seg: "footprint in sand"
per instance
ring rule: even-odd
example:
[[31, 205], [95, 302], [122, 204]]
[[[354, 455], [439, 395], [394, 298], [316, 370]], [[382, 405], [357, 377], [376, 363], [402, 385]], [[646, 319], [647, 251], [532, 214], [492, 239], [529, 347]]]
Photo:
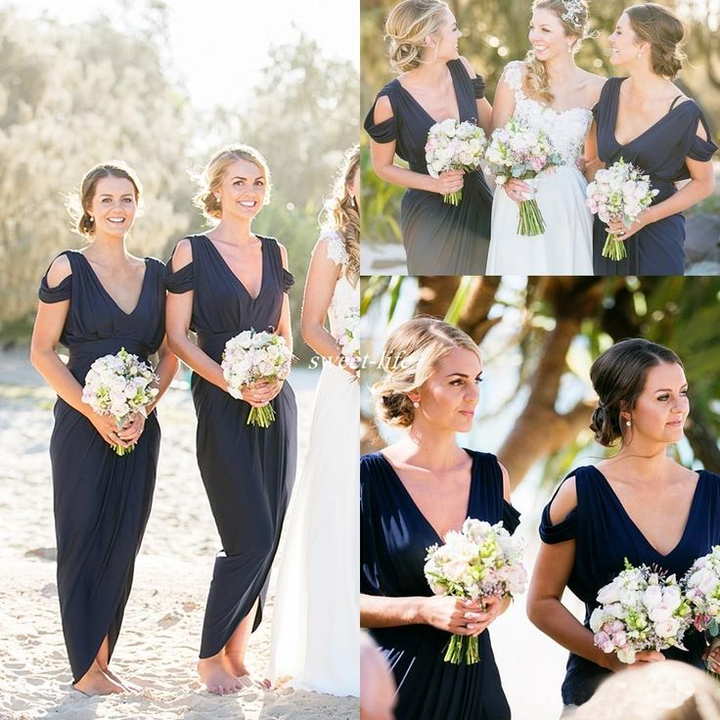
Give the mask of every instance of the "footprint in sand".
[[164, 629], [167, 629], [178, 623], [182, 619], [182, 615], [174, 611], [167, 614], [157, 622], [159, 626]]

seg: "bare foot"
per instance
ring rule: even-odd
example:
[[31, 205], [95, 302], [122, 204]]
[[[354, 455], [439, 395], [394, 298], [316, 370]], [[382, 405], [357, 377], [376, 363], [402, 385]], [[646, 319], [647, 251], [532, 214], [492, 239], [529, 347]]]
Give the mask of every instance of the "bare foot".
[[271, 682], [268, 678], [259, 679], [251, 673], [244, 663], [244, 658], [236, 654], [225, 652], [224, 659], [227, 667], [234, 676], [241, 679], [247, 684], [258, 685], [268, 690], [271, 686]]
[[212, 693], [221, 695], [234, 693], [243, 687], [243, 683], [227, 669], [221, 655], [217, 655], [210, 658], [200, 659], [197, 666], [198, 673], [202, 681], [206, 686], [208, 691]]
[[73, 688], [86, 695], [91, 696], [113, 694], [119, 694], [125, 692], [124, 687], [120, 684], [106, 675], [97, 665], [93, 665], [90, 669], [78, 682], [73, 685]]

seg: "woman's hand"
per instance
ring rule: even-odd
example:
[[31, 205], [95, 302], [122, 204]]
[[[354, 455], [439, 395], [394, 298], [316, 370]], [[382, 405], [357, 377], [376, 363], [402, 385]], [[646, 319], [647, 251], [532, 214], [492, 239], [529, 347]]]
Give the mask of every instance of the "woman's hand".
[[626, 227], [622, 221], [618, 220], [607, 223], [608, 231], [614, 235], [617, 240], [625, 241], [644, 227], [650, 222], [645, 210], [640, 215], [637, 220], [628, 227]]
[[708, 670], [716, 674], [720, 674], [720, 645], [717, 645], [709, 649], [704, 653], [703, 658], [706, 662]]
[[131, 415], [118, 432], [120, 439], [128, 445], [133, 445], [137, 443], [144, 429], [146, 418], [146, 414], [144, 410], [139, 410]]
[[269, 383], [264, 381], [243, 386], [241, 393], [242, 399], [254, 407], [261, 407], [267, 405], [272, 399], [278, 395], [281, 390], [284, 382], [279, 380], [273, 383]]
[[624, 663], [620, 661], [615, 653], [608, 654], [608, 660], [606, 667], [612, 671], [617, 672], [626, 669], [641, 667], [646, 663], [659, 662], [664, 661], [665, 657], [660, 652], [647, 650], [638, 652], [635, 657], [635, 662], [631, 664]]
[[[431, 596], [425, 602], [422, 609], [422, 617], [425, 623], [454, 634], [461, 635], [475, 636], [481, 634], [499, 613], [499, 608], [493, 608], [494, 616], [484, 609], [482, 604], [472, 600], [445, 596]], [[490, 598], [485, 601], [486, 607], [491, 607]], [[499, 603], [501, 602], [494, 598]]]
[[533, 189], [526, 183], [517, 179], [510, 179], [502, 185], [502, 187], [506, 193], [518, 206], [522, 201], [530, 199], [533, 197]]
[[588, 166], [588, 160], [583, 156], [579, 156], [576, 162], [576, 166], [580, 172], [584, 175]]
[[99, 415], [91, 410], [86, 417], [90, 421], [104, 441], [109, 445], [114, 448], [118, 446], [125, 448], [132, 444], [127, 442], [120, 436], [117, 424], [113, 417], [108, 415]]
[[460, 170], [449, 170], [440, 173], [435, 180], [435, 192], [445, 196], [462, 190], [464, 183], [464, 173]]

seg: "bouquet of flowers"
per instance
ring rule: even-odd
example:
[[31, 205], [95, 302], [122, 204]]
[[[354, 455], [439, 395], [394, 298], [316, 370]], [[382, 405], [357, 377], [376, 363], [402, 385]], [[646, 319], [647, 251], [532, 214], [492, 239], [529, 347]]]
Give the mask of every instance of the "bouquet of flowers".
[[589, 624], [594, 634], [594, 643], [605, 653], [615, 652], [622, 663], [633, 664], [636, 653], [645, 650], [659, 651], [674, 646], [683, 649], [682, 640], [692, 621], [691, 609], [674, 575], [665, 576], [643, 565], [635, 569], [625, 558], [625, 569], [608, 584], [599, 590], [597, 597], [600, 606], [593, 611]]
[[[86, 376], [82, 394], [82, 401], [90, 405], [97, 415], [112, 416], [120, 430], [131, 415], [151, 403], [158, 393], [158, 389], [150, 385], [158, 380], [150, 365], [139, 360], [138, 356], [127, 352], [123, 346], [116, 355], [109, 354], [96, 359], [92, 364]], [[114, 449], [117, 455], [122, 456], [134, 450], [135, 444], [127, 447], [115, 444]]]
[[[524, 592], [527, 581], [526, 571], [521, 561], [523, 549], [520, 540], [512, 537], [504, 527], [502, 521], [493, 524], [468, 517], [464, 523], [461, 532], [451, 531], [446, 534], [443, 545], [434, 545], [428, 548], [424, 570], [425, 576], [434, 594], [466, 598], [477, 600], [490, 596], [502, 597], [515, 595]], [[480, 661], [478, 637], [452, 635], [443, 660], [455, 664], [473, 664]]]
[[[495, 130], [492, 134], [485, 158], [495, 176], [497, 185], [502, 185], [511, 179], [518, 179], [528, 183], [536, 191], [535, 180], [541, 172], [562, 164], [562, 158], [554, 148], [547, 134], [541, 129], [531, 127], [512, 116], [506, 125]], [[535, 197], [520, 202], [517, 234], [524, 236], [532, 236], [544, 234], [546, 227]]]
[[[253, 383], [264, 382], [272, 383], [286, 379], [289, 374], [292, 360], [292, 353], [282, 337], [274, 333], [246, 330], [227, 341], [223, 354], [221, 365], [230, 396], [241, 399], [243, 387]], [[266, 428], [274, 421], [276, 416], [271, 404], [269, 403], [261, 407], [252, 407], [248, 416], [247, 423]]]
[[[466, 172], [476, 170], [480, 165], [486, 145], [485, 132], [474, 123], [466, 121], [460, 122], [453, 119], [448, 119], [439, 123], [435, 123], [430, 129], [425, 147], [426, 160], [429, 174], [436, 179], [442, 171], [459, 169]], [[462, 189], [444, 196], [444, 202], [458, 206], [462, 198]]]
[[360, 343], [358, 335], [359, 315], [359, 308], [355, 307], [350, 307], [346, 312], [343, 332], [338, 339], [341, 349], [341, 362], [347, 365], [350, 369], [357, 370], [361, 364], [360, 351]]
[[[608, 168], [597, 171], [594, 181], [586, 187], [587, 204], [591, 212], [598, 215], [601, 220], [606, 223], [618, 220], [622, 221], [625, 226], [629, 227], [635, 222], [642, 211], [651, 205], [653, 197], [660, 191], [651, 188], [648, 175], [643, 175], [641, 170], [621, 159]], [[601, 256], [617, 261], [627, 257], [625, 243], [609, 232]]]
[[720, 546], [714, 546], [710, 553], [696, 560], [684, 577], [681, 582], [686, 592], [686, 596], [692, 611], [692, 622], [697, 630], [706, 634], [711, 642], [711, 649], [715, 648], [720, 642], [720, 624], [717, 619], [720, 614]]

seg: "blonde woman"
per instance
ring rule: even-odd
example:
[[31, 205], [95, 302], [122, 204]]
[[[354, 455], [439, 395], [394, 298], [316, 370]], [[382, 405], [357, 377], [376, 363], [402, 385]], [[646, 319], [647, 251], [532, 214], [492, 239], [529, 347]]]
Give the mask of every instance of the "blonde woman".
[[339, 341], [359, 311], [359, 146], [348, 150], [339, 169], [332, 194], [326, 203], [323, 229], [312, 255], [306, 283], [301, 321], [303, 338], [323, 359], [323, 367], [317, 389], [309, 442], [303, 473], [294, 493], [276, 585], [271, 648], [270, 677], [276, 682], [287, 676], [292, 687], [344, 696], [359, 694], [359, 667], [358, 586], [356, 563], [359, 551], [357, 506], [359, 387], [355, 371], [343, 361]]
[[[485, 273], [490, 227], [491, 195], [481, 171], [465, 173], [455, 170], [442, 173], [435, 179], [428, 174], [424, 149], [430, 127], [437, 122], [449, 119], [474, 122], [489, 131], [491, 108], [484, 96], [484, 83], [467, 61], [458, 55], [458, 42], [462, 34], [447, 4], [438, 0], [405, 0], [392, 9], [384, 28], [389, 42], [389, 63], [399, 75], [381, 90], [365, 121], [365, 129], [370, 136], [372, 164], [377, 175], [385, 181], [408, 188], [402, 200], [400, 221], [409, 275], [480, 275]], [[443, 196], [462, 189], [462, 203], [456, 207], [443, 201]], [[394, 162], [395, 155], [406, 161], [409, 167], [402, 167]]]
[[[492, 233], [487, 270], [488, 274], [529, 274], [591, 275], [593, 271], [592, 254], [592, 217], [586, 206], [585, 190], [587, 183], [577, 164], [583, 151], [592, 121], [592, 109], [598, 99], [604, 80], [577, 67], [574, 56], [590, 31], [586, 0], [534, 0], [529, 30], [529, 40], [532, 47], [525, 62], [514, 61], [506, 67], [496, 92], [492, 117], [492, 128], [502, 127], [512, 117], [546, 133], [561, 156], [563, 165], [540, 175], [533, 183], [511, 180], [496, 190], [492, 210]], [[519, 202], [535, 194], [547, 227], [545, 234], [530, 237], [517, 234]]]
[[[361, 626], [366, 627], [389, 661], [398, 687], [397, 719], [509, 720], [511, 713], [502, 688], [487, 629], [508, 604], [493, 597], [475, 601], [433, 595], [422, 571], [427, 547], [439, 542], [449, 530], [459, 530], [468, 516], [494, 523], [501, 520], [512, 533], [517, 527], [520, 514], [510, 505], [509, 476], [493, 455], [459, 448], [454, 434], [470, 430], [479, 397], [482, 364], [478, 348], [469, 336], [445, 322], [431, 318], [417, 318], [402, 325], [388, 340], [383, 353], [385, 375], [374, 388], [380, 420], [408, 430], [407, 438], [361, 459]], [[479, 637], [481, 662], [472, 665], [444, 663], [443, 654], [451, 633]]]
[[[85, 249], [65, 251], [56, 257], [40, 284], [40, 300], [31, 345], [31, 362], [59, 396], [54, 408], [55, 421], [50, 444], [57, 543], [57, 576], [62, 626], [75, 689], [89, 696], [119, 693], [132, 688], [111, 671], [109, 665], [118, 638], [133, 578], [135, 556], [139, 550], [151, 508], [160, 442], [160, 430], [154, 408], [177, 371], [177, 361], [164, 343], [165, 267], [158, 259], [133, 257], [125, 245], [136, 216], [142, 185], [133, 170], [123, 162], [107, 162], [90, 169], [81, 184], [76, 210], [71, 206], [78, 233], [90, 243]], [[146, 361], [157, 352], [155, 371], [159, 377], [159, 393], [152, 405], [135, 414], [120, 429], [111, 417], [98, 415], [81, 399], [85, 377], [93, 362], [102, 355], [115, 354], [123, 347]], [[59, 343], [68, 347], [69, 359], [66, 365], [56, 353]], [[134, 446], [133, 452], [120, 457], [113, 448]]]
[[[714, 187], [714, 175], [711, 159], [718, 148], [712, 141], [707, 123], [699, 106], [683, 94], [672, 81], [680, 72], [684, 57], [679, 48], [685, 36], [684, 24], [668, 9], [652, 2], [628, 7], [618, 20], [614, 33], [610, 37], [611, 63], [624, 69], [629, 77], [610, 78], [594, 111], [597, 128], [597, 144], [600, 163], [609, 166], [621, 159], [634, 164], [649, 174], [652, 186], [659, 191], [652, 203], [628, 229], [618, 222], [611, 223], [608, 228], [598, 219], [595, 223], [595, 274], [683, 275], [684, 271], [685, 220], [681, 213], [711, 194]], [[625, 241], [627, 258], [618, 263], [601, 256], [608, 229]], [[681, 180], [690, 180], [679, 191], [675, 184]]]
[[[260, 625], [270, 569], [276, 551], [296, 463], [296, 403], [289, 383], [262, 383], [245, 386], [241, 401], [229, 395], [220, 364], [226, 341], [246, 329], [277, 332], [292, 349], [288, 291], [294, 280], [288, 271], [286, 249], [274, 239], [254, 234], [251, 223], [270, 198], [270, 174], [262, 155], [251, 146], [237, 145], [221, 149], [207, 164], [195, 202], [214, 226], [209, 232], [182, 239], [176, 247], [169, 266], [167, 316], [168, 339], [176, 354], [193, 370], [192, 393], [198, 419], [197, 460], [221, 540], [222, 551], [217, 555], [205, 613], [198, 672], [210, 692], [221, 694], [236, 692], [249, 672], [244, 659], [250, 633]], [[271, 403], [277, 419], [267, 428], [247, 424], [250, 408]], [[190, 329], [197, 334], [197, 345], [187, 337]]]

